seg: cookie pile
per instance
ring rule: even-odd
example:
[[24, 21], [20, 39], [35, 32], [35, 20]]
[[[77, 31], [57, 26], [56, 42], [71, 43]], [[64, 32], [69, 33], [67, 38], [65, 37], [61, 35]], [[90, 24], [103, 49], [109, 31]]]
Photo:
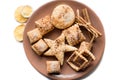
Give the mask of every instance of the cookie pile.
[[[61, 66], [63, 66], [64, 62], [64, 56], [65, 52], [72, 52], [71, 56], [67, 59], [67, 61], [68, 65], [74, 69], [76, 71], [78, 71], [86, 69], [91, 63], [91, 62], [95, 60], [95, 56], [94, 55], [91, 51], [91, 48], [94, 40], [99, 37], [103, 35], [102, 34], [92, 26], [88, 13], [87, 9], [86, 8], [82, 10], [83, 17], [80, 16], [78, 8], [76, 11], [76, 17], [73, 10], [70, 6], [65, 4], [61, 4], [61, 5], [56, 6], [51, 14], [52, 15], [47, 15], [42, 18], [41, 18], [36, 21], [35, 22], [35, 28], [27, 32], [27, 35], [32, 48], [34, 52], [40, 56], [42, 55], [49, 56], [55, 56], [57, 60], [55, 61], [46, 61], [47, 71], [49, 73], [60, 73]], [[43, 37], [51, 31], [55, 29], [56, 28], [62, 30], [61, 35], [54, 40], [48, 39]], [[85, 37], [81, 29], [79, 28], [83, 27], [86, 28], [87, 31], [92, 34], [92, 38], [91, 38], [90, 42], [87, 42]], [[81, 47], [77, 48], [74, 46], [77, 45], [80, 44], [80, 46]]]

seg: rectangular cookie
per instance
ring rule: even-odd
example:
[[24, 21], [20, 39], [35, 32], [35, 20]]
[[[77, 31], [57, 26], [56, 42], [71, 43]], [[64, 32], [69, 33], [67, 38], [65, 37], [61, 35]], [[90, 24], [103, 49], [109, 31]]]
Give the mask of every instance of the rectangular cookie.
[[58, 61], [46, 61], [47, 69], [47, 73], [59, 73], [60, 71], [60, 62]]
[[41, 33], [41, 35], [45, 35], [46, 34], [52, 30], [54, 29], [54, 27], [51, 22], [50, 20], [50, 16], [46, 16], [36, 21], [35, 22], [37, 29], [38, 27]]
[[64, 31], [66, 39], [69, 45], [75, 45], [86, 39], [81, 30], [80, 29], [78, 24], [73, 25], [72, 27], [70, 27]]
[[44, 40], [40, 39], [39, 41], [32, 45], [32, 49], [39, 55], [41, 55], [46, 49], [47, 51], [48, 46], [45, 42]]
[[31, 44], [35, 43], [37, 41], [42, 38], [42, 34], [41, 36], [40, 32], [38, 28], [36, 28], [32, 30], [27, 32], [27, 35], [29, 39]]

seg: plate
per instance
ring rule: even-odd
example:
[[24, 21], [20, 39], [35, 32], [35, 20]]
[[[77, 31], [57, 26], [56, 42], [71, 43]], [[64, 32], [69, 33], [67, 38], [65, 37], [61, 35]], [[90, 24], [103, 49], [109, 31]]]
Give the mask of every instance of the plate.
[[[90, 9], [90, 8], [83, 4], [79, 2], [73, 1], [69, 0], [71, 1], [60, 0], [62, 1], [57, 0], [55, 1], [53, 1], [46, 4], [37, 9], [32, 15], [28, 21], [26, 25], [26, 27], [24, 33], [24, 37], [23, 44], [26, 55], [29, 61], [36, 70], [45, 76], [51, 79], [65, 80], [68, 79], [79, 79], [84, 78], [91, 74], [93, 72], [94, 72], [101, 60], [102, 56], [104, 52], [105, 42], [105, 36], [103, 26], [100, 20], [96, 14], [95, 14], [93, 10]], [[96, 39], [94, 43], [93, 44], [92, 53], [96, 56], [96, 60], [92, 62], [90, 66], [84, 71], [81, 71], [77, 72], [72, 69], [66, 62], [66, 61], [71, 54], [72, 53], [69, 53], [65, 54], [65, 59], [64, 64], [61, 69], [61, 73], [59, 74], [47, 74], [46, 67], [46, 61], [49, 60], [55, 60], [55, 58], [51, 57], [39, 56], [32, 50], [31, 45], [29, 41], [27, 36], [27, 32], [35, 28], [35, 21], [47, 15], [50, 15], [55, 7], [60, 4], [67, 4], [72, 7], [75, 12], [76, 12], [76, 9], [79, 9], [80, 11], [84, 8], [87, 8], [88, 10], [92, 25], [98, 30], [102, 33], [102, 36]], [[54, 29], [53, 31], [43, 37], [46, 37], [52, 39], [54, 39], [58, 37], [60, 35], [61, 31], [57, 29]]]

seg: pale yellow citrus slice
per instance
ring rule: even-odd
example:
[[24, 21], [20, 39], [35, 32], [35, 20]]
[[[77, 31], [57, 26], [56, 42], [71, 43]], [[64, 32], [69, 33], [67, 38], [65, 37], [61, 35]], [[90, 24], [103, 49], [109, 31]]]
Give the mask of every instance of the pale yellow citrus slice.
[[16, 40], [21, 42], [22, 40], [23, 42], [23, 31], [24, 33], [25, 26], [26, 25], [22, 24], [18, 26], [17, 26], [14, 31], [14, 36]]
[[14, 15], [16, 20], [17, 21], [21, 23], [23, 23], [27, 21], [27, 18], [26, 18], [21, 15], [21, 11], [23, 10], [24, 6], [19, 6], [15, 11]]
[[31, 6], [27, 5], [25, 5], [22, 10], [21, 13], [21, 15], [25, 18], [29, 18], [31, 16], [32, 12], [33, 11]]

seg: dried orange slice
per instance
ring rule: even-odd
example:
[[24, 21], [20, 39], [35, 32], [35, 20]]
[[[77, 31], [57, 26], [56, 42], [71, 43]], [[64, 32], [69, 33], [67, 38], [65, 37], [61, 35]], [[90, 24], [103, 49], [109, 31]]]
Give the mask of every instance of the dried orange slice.
[[31, 16], [32, 12], [33, 11], [31, 6], [27, 5], [25, 5], [22, 10], [21, 13], [21, 15], [25, 18], [29, 18]]
[[16, 40], [21, 42], [22, 40], [23, 42], [23, 34], [25, 27], [25, 26], [26, 25], [22, 24], [18, 26], [17, 26], [14, 31], [14, 35]]
[[21, 15], [21, 11], [23, 10], [24, 6], [19, 6], [15, 11], [14, 15], [16, 20], [17, 21], [21, 23], [23, 23], [27, 21], [27, 18], [26, 18]]

